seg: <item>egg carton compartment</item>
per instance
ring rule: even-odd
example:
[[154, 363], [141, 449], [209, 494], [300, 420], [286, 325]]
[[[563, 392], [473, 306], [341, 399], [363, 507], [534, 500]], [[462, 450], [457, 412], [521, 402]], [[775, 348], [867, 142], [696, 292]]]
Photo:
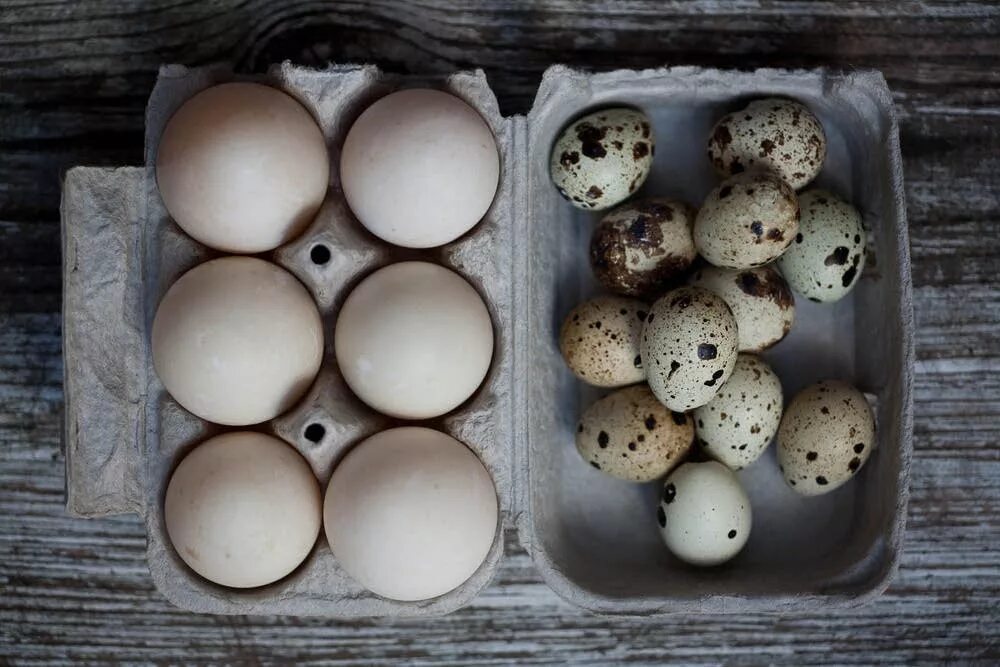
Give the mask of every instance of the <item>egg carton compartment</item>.
[[[69, 511], [87, 516], [136, 511], [146, 518], [147, 559], [156, 587], [181, 608], [207, 613], [322, 615], [332, 617], [437, 615], [466, 604], [492, 579], [503, 553], [503, 526], [513, 507], [512, 342], [511, 336], [513, 192], [512, 123], [503, 116], [482, 72], [458, 73], [442, 80], [391, 77], [370, 66], [333, 67], [320, 71], [285, 65], [275, 66], [265, 77], [236, 77], [225, 68], [162, 67], [147, 108], [145, 168], [70, 170], [65, 181], [63, 211], [66, 281], [67, 491]], [[331, 184], [315, 221], [294, 242], [261, 256], [282, 266], [298, 277], [313, 294], [325, 324], [324, 364], [311, 390], [291, 411], [255, 428], [282, 437], [306, 458], [324, 489], [339, 459], [366, 436], [404, 423], [379, 414], [354, 397], [339, 373], [333, 351], [333, 329], [338, 309], [353, 287], [377, 268], [410, 258], [436, 262], [461, 274], [480, 292], [492, 316], [495, 338], [492, 366], [480, 389], [465, 403], [443, 417], [418, 423], [447, 432], [477, 453], [494, 480], [501, 513], [494, 542], [484, 563], [470, 579], [450, 593], [420, 603], [385, 600], [361, 587], [339, 567], [322, 532], [310, 556], [293, 573], [271, 585], [246, 591], [221, 587], [198, 576], [182, 562], [167, 538], [162, 509], [167, 484], [174, 468], [191, 448], [213, 435], [230, 429], [207, 423], [182, 409], [165, 391], [152, 366], [148, 337], [158, 304], [170, 285], [188, 269], [219, 254], [190, 239], [170, 218], [157, 191], [154, 166], [158, 140], [168, 119], [187, 99], [207, 87], [230, 80], [254, 80], [272, 85], [294, 96], [312, 113], [324, 134], [331, 157]], [[341, 192], [338, 175], [339, 147], [354, 120], [371, 102], [399, 88], [419, 86], [445, 89], [475, 107], [492, 129], [500, 152], [501, 176], [495, 200], [483, 220], [465, 236], [441, 248], [419, 251], [394, 247], [369, 234], [352, 215]]]
[[[890, 94], [881, 75], [874, 72], [776, 71], [732, 72], [687, 67], [589, 74], [554, 66], [545, 75], [528, 118], [528, 213], [518, 228], [520, 253], [516, 272], [527, 280], [516, 304], [517, 372], [523, 388], [516, 406], [525, 440], [518, 476], [523, 505], [518, 530], [546, 581], [567, 600], [598, 613], [646, 615], [704, 612], [788, 611], [862, 602], [884, 590], [895, 569], [901, 549], [912, 426], [911, 397], [913, 334], [908, 251], [897, 129]], [[697, 206], [719, 181], [705, 152], [712, 125], [724, 114], [762, 96], [785, 96], [803, 101], [820, 117], [828, 137], [829, 154], [816, 184], [844, 196], [862, 211], [874, 259], [851, 296], [833, 305], [822, 305], [797, 297], [795, 323], [788, 337], [764, 354], [782, 380], [786, 403], [801, 387], [824, 378], [848, 379], [877, 398], [878, 448], [854, 481], [827, 495], [810, 498], [797, 495], [784, 483], [771, 446], [763, 458], [738, 474], [752, 502], [753, 526], [747, 546], [732, 562], [703, 570], [684, 564], [669, 554], [661, 541], [655, 515], [660, 484], [636, 485], [611, 478], [585, 464], [575, 450], [574, 431], [580, 413], [602, 393], [577, 381], [561, 359], [557, 338], [562, 319], [572, 307], [599, 291], [588, 264], [589, 235], [601, 215], [572, 208], [556, 191], [549, 177], [549, 151], [561, 130], [576, 117], [604, 106], [637, 106], [650, 117], [657, 142], [651, 174], [637, 196], [669, 196]]]

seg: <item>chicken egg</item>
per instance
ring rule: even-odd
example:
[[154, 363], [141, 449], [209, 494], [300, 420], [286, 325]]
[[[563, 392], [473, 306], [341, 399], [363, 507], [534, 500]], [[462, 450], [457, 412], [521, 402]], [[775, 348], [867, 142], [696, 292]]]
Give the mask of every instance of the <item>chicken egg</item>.
[[377, 101], [366, 109], [352, 126], [344, 142], [340, 162], [340, 178], [344, 194], [352, 211], [364, 227], [374, 235], [392, 244], [413, 248], [436, 247], [454, 240], [466, 233], [484, 217], [492, 203], [499, 183], [500, 160], [495, 138], [487, 123], [476, 110], [454, 95], [431, 89], [412, 89], [395, 92]]
[[226, 83], [204, 90], [185, 102], [167, 122], [156, 153], [156, 181], [167, 212], [187, 234], [208, 246], [231, 253], [257, 253], [274, 249], [298, 236], [316, 215], [329, 185], [329, 158], [322, 132], [309, 112], [294, 98], [274, 88], [254, 83]]
[[334, 331], [334, 344], [337, 361], [346, 383], [362, 401], [384, 414], [405, 419], [425, 419], [443, 414], [458, 406], [475, 392], [488, 372], [493, 352], [493, 328], [487, 307], [475, 289], [459, 275], [439, 265], [416, 261], [397, 263], [378, 270], [360, 283], [350, 294], [340, 311]]
[[160, 302], [153, 324], [151, 345], [154, 368], [168, 393], [184, 408], [203, 419], [220, 424], [243, 426], [267, 421], [286, 411], [306, 392], [318, 372], [322, 360], [324, 339], [321, 318], [311, 295], [294, 276], [274, 264], [252, 257], [223, 257], [194, 267], [174, 283]]
[[386, 598], [408, 601], [429, 599], [450, 592], [472, 576], [490, 553], [498, 526], [498, 502], [492, 479], [478, 457], [462, 443], [439, 431], [418, 427], [388, 429], [369, 438], [350, 451], [331, 476], [324, 503], [324, 526], [331, 549], [343, 570], [369, 590]]

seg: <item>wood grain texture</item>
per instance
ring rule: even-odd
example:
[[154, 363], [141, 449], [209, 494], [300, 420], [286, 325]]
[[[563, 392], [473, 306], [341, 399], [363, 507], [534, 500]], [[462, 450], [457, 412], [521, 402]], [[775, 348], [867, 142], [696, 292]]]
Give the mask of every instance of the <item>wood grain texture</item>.
[[[1000, 8], [990, 2], [496, 2], [483, 4], [422, 0], [415, 2], [212, 1], [2, 0], [0, 4], [0, 663], [26, 664], [65, 661], [387, 664], [567, 664], [666, 663], [997, 664], [1000, 659], [1000, 124]], [[506, 114], [527, 111], [543, 68], [556, 61], [598, 69], [684, 64], [730, 67], [877, 67], [886, 74], [900, 114], [913, 259], [918, 359], [915, 392], [915, 452], [906, 548], [898, 578], [883, 597], [867, 607], [819, 616], [682, 618], [658, 623], [587, 616], [563, 603], [542, 584], [512, 533], [506, 562], [496, 583], [467, 609], [430, 622], [371, 620], [337, 623], [316, 619], [195, 616], [173, 609], [155, 592], [144, 563], [145, 538], [138, 518], [75, 521], [63, 515], [63, 460], [59, 443], [62, 403], [58, 202], [60, 173], [74, 164], [116, 165], [142, 162], [143, 107], [160, 63], [230, 62], [243, 71], [258, 71], [284, 58], [312, 66], [334, 61], [375, 62], [389, 71], [439, 73], [483, 66]]]

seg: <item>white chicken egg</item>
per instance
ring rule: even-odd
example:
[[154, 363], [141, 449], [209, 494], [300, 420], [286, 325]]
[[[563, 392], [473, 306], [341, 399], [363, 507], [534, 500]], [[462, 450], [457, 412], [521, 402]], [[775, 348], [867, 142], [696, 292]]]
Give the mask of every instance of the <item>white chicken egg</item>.
[[252, 257], [223, 257], [194, 267], [174, 283], [160, 302], [153, 324], [151, 345], [154, 368], [168, 393], [184, 408], [203, 419], [223, 425], [248, 425], [267, 421], [286, 411], [306, 392], [318, 372], [322, 360], [324, 336], [320, 315], [310, 294], [294, 276], [274, 264]]
[[164, 520], [170, 540], [180, 558], [200, 575], [217, 584], [240, 588], [258, 587], [277, 581], [291, 572], [309, 555], [319, 534], [322, 508], [319, 484], [305, 459], [293, 448], [277, 438], [257, 432], [233, 432], [214, 437], [197, 446], [181, 462], [172, 475], [165, 494]]
[[666, 478], [657, 516], [662, 536], [669, 550], [680, 559], [692, 565], [711, 566], [720, 564], [734, 557], [743, 547], [749, 538], [752, 516], [749, 498], [733, 472], [719, 462], [711, 461], [702, 463], [684, 463]]
[[494, 136], [486, 122], [476, 110], [454, 95], [431, 89], [411, 89], [393, 93], [377, 101], [365, 110], [350, 129], [344, 142], [340, 162], [340, 178], [344, 194], [353, 213], [372, 234], [392, 244], [413, 248], [435, 247], [457, 239], [472, 228], [484, 217], [492, 203], [499, 183], [500, 159]]
[[187, 234], [210, 247], [233, 253], [256, 253], [274, 249], [298, 236], [316, 215], [329, 185], [329, 157], [322, 132], [309, 112], [294, 98], [272, 87], [250, 83], [227, 83], [204, 90], [185, 102], [167, 122], [156, 153], [156, 178], [160, 194], [170, 215]]
[[324, 500], [324, 522], [327, 539], [340, 566], [364, 587], [385, 598], [408, 601], [423, 600], [445, 594], [469, 580], [490, 553], [498, 526], [498, 502], [492, 479], [476, 455], [462, 443], [441, 432], [419, 427], [402, 427], [375, 434], [355, 447], [334, 470]]
[[475, 392], [488, 372], [493, 352], [493, 328], [487, 307], [475, 289], [459, 275], [439, 265], [423, 262], [402, 262], [380, 269], [361, 282], [350, 294], [342, 307], [335, 326], [334, 343], [337, 362], [347, 384], [362, 401], [384, 414], [405, 419], [425, 419], [443, 414], [458, 406]]

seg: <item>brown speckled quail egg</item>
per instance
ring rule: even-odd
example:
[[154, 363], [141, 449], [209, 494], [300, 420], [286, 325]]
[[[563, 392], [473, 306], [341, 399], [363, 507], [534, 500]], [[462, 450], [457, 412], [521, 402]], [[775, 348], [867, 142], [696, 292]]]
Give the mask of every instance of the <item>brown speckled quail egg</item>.
[[694, 411], [698, 443], [707, 454], [734, 470], [742, 469], [757, 460], [775, 436], [779, 426], [783, 405], [781, 382], [768, 364], [754, 354], [740, 354], [733, 373], [712, 400]]
[[652, 305], [643, 330], [640, 349], [646, 370], [649, 386], [658, 399], [671, 410], [687, 411], [705, 404], [714, 397], [733, 371], [737, 358], [738, 333], [736, 321], [729, 307], [722, 298], [709, 291], [695, 287], [682, 287], [667, 293]]
[[584, 413], [577, 428], [576, 446], [583, 459], [593, 467], [620, 479], [639, 482], [645, 482], [661, 477], [676, 466], [690, 450], [694, 436], [694, 425], [691, 417], [683, 413], [670, 411], [659, 402], [644, 383], [616, 391], [593, 404]]
[[724, 181], [708, 195], [696, 218], [694, 229], [694, 242], [700, 254], [713, 265], [734, 268], [749, 268], [766, 264], [781, 255], [794, 240], [799, 228], [799, 204], [793, 190], [779, 178], [764, 171], [734, 176]]
[[568, 366], [578, 378], [591, 385], [603, 387], [617, 387], [635, 383], [646, 379], [640, 354], [640, 340], [643, 323], [648, 311], [646, 304], [640, 301], [623, 297], [597, 297], [579, 305], [570, 312], [563, 324], [560, 336], [560, 349]]
[[759, 352], [772, 346], [784, 338], [791, 329], [794, 319], [794, 298], [786, 282], [776, 270], [770, 266], [740, 270], [706, 266], [693, 274], [690, 284], [710, 290], [723, 298], [732, 310], [738, 325], [740, 351]]
[[778, 431], [778, 461], [787, 483], [800, 494], [810, 496], [823, 494], [842, 486], [864, 465], [876, 443], [874, 419], [870, 407], [861, 392], [849, 384], [839, 381], [828, 380], [809, 386], [796, 395], [786, 409]]
[[555, 143], [550, 160], [551, 176], [560, 193], [576, 207], [588, 210], [604, 210], [622, 202], [642, 185], [650, 171], [654, 149], [654, 139], [649, 120], [642, 112], [627, 108], [608, 108], [583, 116], [565, 129]]
[[851, 291], [859, 278], [865, 262], [865, 233], [860, 215], [854, 207], [826, 191], [816, 189], [800, 194], [801, 222], [795, 240], [778, 261], [778, 266], [793, 290], [814, 301], [821, 302], [837, 301]]
[[614, 292], [631, 296], [650, 296], [663, 288], [686, 271], [691, 265], [697, 254], [692, 237], [694, 210], [684, 203], [668, 199], [656, 198], [625, 204], [606, 215], [595, 228], [591, 239], [590, 260], [596, 278], [605, 287]]
[[812, 112], [801, 103], [787, 99], [772, 98], [751, 102], [746, 108], [726, 115], [715, 124], [708, 143], [708, 154], [717, 172], [724, 177], [742, 172], [763, 169], [776, 173], [797, 190], [808, 184], [819, 173], [826, 155], [826, 138], [822, 125]]
[[748, 540], [752, 522], [752, 513], [749, 499], [734, 473], [721, 463], [710, 461], [701, 463], [685, 463], [667, 477], [657, 514], [662, 536], [669, 550], [680, 559], [695, 566], [711, 566], [720, 564], [736, 556]]

